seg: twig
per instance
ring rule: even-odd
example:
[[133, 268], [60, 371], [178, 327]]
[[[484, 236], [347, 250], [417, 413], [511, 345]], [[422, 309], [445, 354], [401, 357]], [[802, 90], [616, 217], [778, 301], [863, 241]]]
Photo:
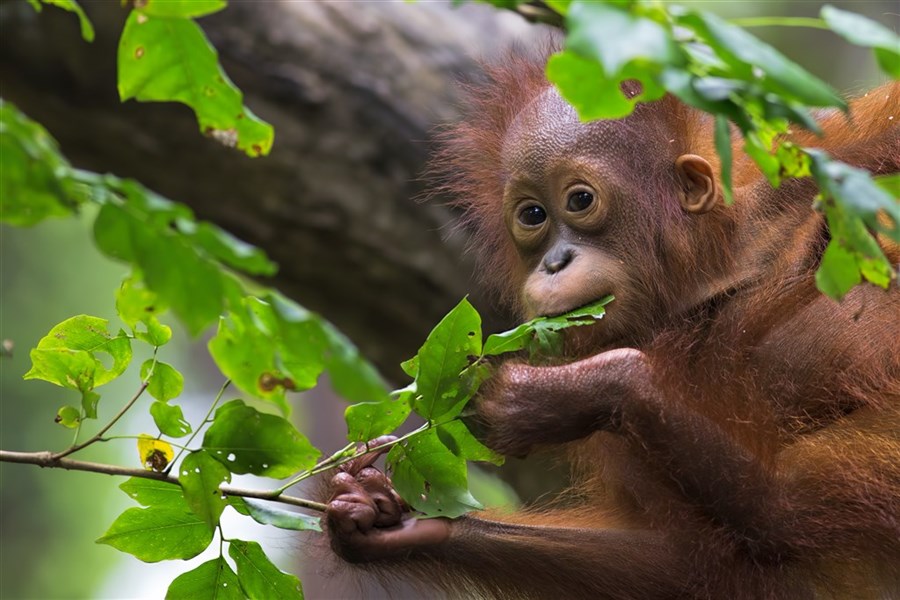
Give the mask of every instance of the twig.
[[[144, 478], [179, 485], [178, 479], [167, 474], [138, 468], [131, 468], [114, 465], [76, 460], [61, 457], [48, 451], [40, 452], [17, 452], [0, 450], [0, 462], [6, 462], [37, 465], [43, 468], [59, 468], [69, 470], [91, 472], [111, 475]], [[221, 485], [219, 489], [225, 495], [273, 501], [317, 511], [324, 512], [326, 508], [325, 504], [302, 498], [284, 495], [275, 490], [257, 490], [226, 485]]]
[[198, 426], [194, 430], [189, 438], [183, 445], [177, 456], [170, 462], [170, 465], [166, 472], [171, 471], [171, 465], [174, 465], [190, 445], [202, 428], [210, 419], [210, 417], [221, 399], [231, 383], [231, 379], [226, 379], [222, 386], [220, 388], [214, 400], [204, 418]]
[[84, 442], [72, 446], [67, 449], [55, 454], [50, 455], [55, 459], [61, 459], [94, 443], [101, 439], [106, 432], [113, 427], [118, 420], [132, 407], [148, 387], [148, 382], [144, 381], [134, 395], [118, 413], [96, 434]]

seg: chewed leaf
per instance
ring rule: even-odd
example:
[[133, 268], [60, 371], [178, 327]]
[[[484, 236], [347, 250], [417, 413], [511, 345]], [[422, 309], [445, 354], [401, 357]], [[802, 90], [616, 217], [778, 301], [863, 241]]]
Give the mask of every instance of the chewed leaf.
[[137, 441], [137, 447], [142, 465], [148, 470], [152, 470], [158, 472], [164, 471], [174, 457], [174, 451], [171, 445], [167, 442], [155, 438], [146, 434], [141, 434]]
[[171, 405], [163, 401], [158, 401], [151, 404], [149, 411], [161, 433], [168, 436], [176, 438], [186, 435], [192, 431], [190, 424], [185, 419], [181, 407], [175, 405]]
[[[108, 321], [97, 317], [81, 315], [66, 320], [56, 326], [42, 339], [31, 353], [32, 367], [25, 375], [24, 379], [41, 379], [60, 386], [87, 392], [114, 379], [123, 373], [130, 362], [132, 353], [130, 341], [123, 331], [113, 336], [107, 329]], [[112, 366], [107, 368], [96, 355], [108, 355], [112, 360]]]
[[614, 299], [610, 295], [595, 302], [562, 315], [551, 317], [540, 317], [520, 325], [513, 329], [505, 332], [489, 336], [484, 345], [483, 355], [490, 356], [522, 350], [530, 347], [537, 336], [546, 338], [547, 332], [558, 331], [574, 326], [589, 325], [602, 318], [605, 313], [605, 306]]
[[274, 135], [272, 126], [259, 119], [244, 106], [241, 92], [229, 79], [220, 66], [216, 52], [197, 23], [191, 19], [150, 16], [147, 12], [131, 11], [121, 36], [118, 53], [118, 88], [122, 101], [134, 98], [140, 101], [177, 101], [189, 105], [196, 114], [201, 131], [225, 145], [238, 147], [251, 157], [266, 155], [270, 150]]
[[417, 390], [412, 402], [414, 410], [421, 416], [427, 419], [452, 416], [451, 412], [458, 412], [462, 394], [460, 374], [469, 364], [472, 358], [481, 355], [482, 346], [481, 317], [467, 300], [463, 299], [455, 308], [451, 310], [431, 332], [418, 353], [418, 369], [415, 382]]

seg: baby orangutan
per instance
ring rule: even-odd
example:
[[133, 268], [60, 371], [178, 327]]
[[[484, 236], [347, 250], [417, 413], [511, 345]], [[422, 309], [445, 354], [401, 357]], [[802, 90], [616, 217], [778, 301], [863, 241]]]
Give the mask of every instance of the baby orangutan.
[[[765, 599], [900, 598], [900, 289], [859, 286], [838, 304], [816, 291], [814, 275], [831, 235], [822, 216], [810, 208], [816, 190], [810, 180], [792, 180], [773, 190], [735, 142], [735, 204], [723, 206], [710, 120], [671, 97], [640, 106], [624, 120], [584, 123], [543, 77], [543, 64], [521, 61], [494, 71], [492, 85], [479, 91], [471, 116], [449, 134], [437, 162], [446, 189], [455, 194], [483, 258], [485, 279], [523, 317], [560, 314], [612, 294], [606, 317], [594, 326], [567, 330], [565, 364], [533, 367], [515, 360], [501, 365], [476, 399], [473, 428], [489, 447], [505, 455], [525, 456], [538, 446], [568, 444], [575, 483], [566, 501], [512, 515], [416, 520], [368, 455], [334, 477], [327, 517], [332, 546], [341, 557], [392, 577], [416, 579], [464, 598]], [[893, 83], [852, 104], [852, 121], [839, 114], [823, 117], [824, 138], [798, 132], [791, 139], [878, 174], [900, 171], [900, 133], [888, 116], [900, 116], [900, 86]], [[894, 264], [900, 259], [896, 244], [883, 246]]]

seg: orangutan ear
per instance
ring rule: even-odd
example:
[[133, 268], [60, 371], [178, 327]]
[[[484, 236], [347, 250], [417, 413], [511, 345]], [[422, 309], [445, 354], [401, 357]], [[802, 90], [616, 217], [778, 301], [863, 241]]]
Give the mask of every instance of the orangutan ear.
[[678, 157], [675, 163], [676, 173], [681, 186], [680, 193], [680, 198], [683, 209], [688, 212], [696, 214], [708, 213], [719, 201], [719, 192], [712, 167], [707, 160], [697, 155], [686, 154]]

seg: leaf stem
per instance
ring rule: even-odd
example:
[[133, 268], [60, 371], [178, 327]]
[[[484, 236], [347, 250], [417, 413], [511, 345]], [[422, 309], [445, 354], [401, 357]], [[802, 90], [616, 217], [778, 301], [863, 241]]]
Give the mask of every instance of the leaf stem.
[[84, 442], [71, 446], [67, 449], [52, 455], [54, 459], [59, 460], [92, 444], [100, 440], [107, 431], [112, 428], [137, 401], [148, 387], [148, 381], [143, 381], [135, 394], [115, 416], [96, 434]]
[[170, 463], [166, 471], [167, 473], [189, 447], [200, 431], [204, 424], [206, 424], [210, 419], [210, 417], [227, 389], [231, 383], [231, 379], [226, 379], [218, 392], [204, 418], [181, 448], [175, 457]]
[[385, 449], [393, 446], [425, 431], [435, 426], [433, 422], [427, 422], [415, 430], [393, 440], [380, 445], [369, 448], [365, 448], [349, 456], [344, 457], [337, 460], [331, 460], [335, 457], [339, 457], [345, 451], [355, 445], [354, 443], [349, 444], [339, 451], [310, 469], [299, 474], [287, 483], [272, 491], [279, 494], [296, 484], [308, 478], [352, 461], [361, 456], [374, 452], [379, 452]]
[[744, 28], [757, 27], [785, 26], [788, 27], [803, 27], [828, 30], [830, 29], [824, 20], [812, 17], [745, 17], [743, 18], [736, 18], [728, 20], [730, 23]]
[[[168, 474], [137, 468], [131, 468], [108, 464], [91, 462], [59, 457], [50, 451], [36, 452], [17, 452], [0, 450], [0, 462], [6, 462], [35, 465], [44, 468], [59, 468], [69, 470], [91, 472], [119, 476], [144, 478], [172, 484], [179, 485], [178, 479]], [[227, 485], [222, 484], [219, 489], [225, 495], [273, 501], [317, 511], [324, 512], [326, 505], [322, 503], [302, 498], [283, 495], [272, 490], [257, 490]]]

